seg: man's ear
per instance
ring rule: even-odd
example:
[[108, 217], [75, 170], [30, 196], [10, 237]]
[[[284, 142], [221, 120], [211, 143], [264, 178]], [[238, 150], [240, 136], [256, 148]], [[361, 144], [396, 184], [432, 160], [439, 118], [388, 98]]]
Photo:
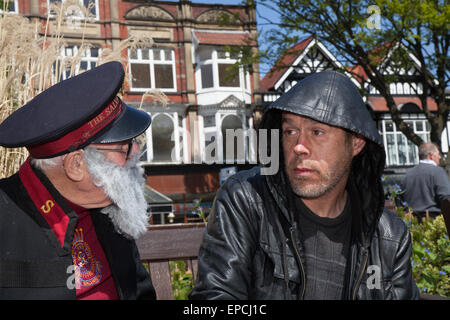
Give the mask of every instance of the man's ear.
[[366, 142], [365, 138], [360, 135], [357, 134], [353, 134], [352, 137], [353, 154], [353, 158], [354, 157], [360, 153], [365, 146]]
[[68, 178], [76, 182], [82, 181], [84, 179], [87, 172], [85, 162], [83, 156], [83, 151], [77, 150], [66, 155], [63, 160], [63, 164], [64, 170]]

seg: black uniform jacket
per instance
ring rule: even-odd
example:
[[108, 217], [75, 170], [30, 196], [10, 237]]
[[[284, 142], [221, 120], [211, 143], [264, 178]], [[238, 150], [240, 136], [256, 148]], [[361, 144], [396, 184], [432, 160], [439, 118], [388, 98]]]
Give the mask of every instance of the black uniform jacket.
[[[77, 221], [77, 215], [41, 171], [34, 169], [36, 174], [60, 207], [61, 207], [70, 219], [66, 230], [63, 247], [59, 242], [55, 234], [34, 204], [17, 174], [6, 179], [0, 180], [0, 299], [76, 299], [76, 291], [74, 287], [74, 280], [72, 256], [72, 241]], [[96, 210], [91, 210], [91, 217], [99, 241], [103, 249], [113, 277], [118, 295], [120, 299], [156, 299], [155, 291], [148, 273], [142, 265], [135, 241], [128, 239], [116, 232], [112, 223], [108, 216]]]

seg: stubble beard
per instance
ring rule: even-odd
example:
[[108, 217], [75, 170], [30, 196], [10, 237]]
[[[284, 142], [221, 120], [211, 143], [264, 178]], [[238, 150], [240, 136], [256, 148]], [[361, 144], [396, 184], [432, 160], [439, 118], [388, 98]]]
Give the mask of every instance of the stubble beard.
[[[341, 180], [348, 176], [351, 168], [352, 159], [351, 154], [344, 154], [342, 160], [336, 163], [331, 167], [329, 166], [324, 169], [320, 168], [316, 161], [308, 160], [303, 160], [297, 158], [289, 164], [286, 164], [288, 178], [293, 192], [301, 198], [311, 199], [318, 198], [326, 194], [336, 187]], [[294, 175], [294, 169], [301, 164], [305, 167], [312, 170], [317, 174], [313, 177], [299, 177]]]

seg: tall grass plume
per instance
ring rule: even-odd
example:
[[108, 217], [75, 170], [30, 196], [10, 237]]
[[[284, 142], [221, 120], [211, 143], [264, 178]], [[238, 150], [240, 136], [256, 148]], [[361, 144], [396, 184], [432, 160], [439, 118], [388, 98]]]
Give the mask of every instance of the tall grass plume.
[[[47, 19], [29, 18], [16, 14], [6, 13], [4, 9], [0, 16], [0, 123], [15, 111], [23, 106], [39, 93], [62, 80], [63, 73], [69, 77], [84, 71], [80, 67], [84, 52], [93, 46], [85, 40], [85, 31], [89, 23], [94, 23], [91, 18], [90, 8], [83, 7], [78, 0], [68, 0], [61, 3], [51, 4], [47, 11]], [[101, 46], [101, 52], [96, 63], [98, 65], [111, 61], [121, 61], [127, 70], [127, 50], [134, 50], [138, 47], [149, 47], [153, 43], [151, 38], [140, 35], [122, 40], [116, 48], [112, 48], [110, 43], [104, 42]], [[17, 171], [28, 155], [26, 148], [8, 148], [0, 147], [0, 178], [8, 177]], [[71, 44], [76, 43], [78, 50], [73, 56], [63, 56], [62, 51], [69, 45], [63, 35], [69, 21], [76, 21], [80, 23], [76, 32], [80, 36], [76, 39], [71, 38]], [[82, 17], [77, 20], [67, 16], [68, 6], [78, 6]], [[152, 97], [164, 105], [168, 102], [162, 92], [152, 92]], [[124, 85], [131, 80], [127, 76]]]

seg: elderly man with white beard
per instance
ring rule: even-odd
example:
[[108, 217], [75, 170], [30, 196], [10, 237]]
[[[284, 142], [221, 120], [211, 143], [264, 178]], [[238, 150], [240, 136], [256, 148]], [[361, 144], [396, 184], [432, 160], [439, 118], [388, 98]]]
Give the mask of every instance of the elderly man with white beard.
[[139, 148], [135, 138], [145, 132], [151, 122], [150, 115], [125, 105], [117, 95], [123, 84], [124, 72], [120, 62], [110, 62], [59, 83], [43, 92], [12, 114], [0, 124], [0, 145], [6, 147], [26, 147], [30, 154], [17, 173], [0, 181], [0, 299], [99, 299], [103, 300], [124, 299], [156, 299], [155, 291], [148, 273], [141, 263], [135, 240], [147, 230], [148, 219], [147, 206], [144, 196], [145, 180], [142, 169], [137, 165], [139, 158]]

